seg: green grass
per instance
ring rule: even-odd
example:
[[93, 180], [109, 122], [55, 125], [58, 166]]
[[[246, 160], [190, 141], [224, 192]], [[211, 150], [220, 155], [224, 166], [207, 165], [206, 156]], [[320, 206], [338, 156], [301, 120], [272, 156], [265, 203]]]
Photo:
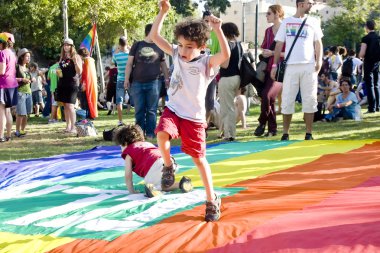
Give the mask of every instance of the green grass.
[[[97, 146], [104, 146], [115, 145], [111, 142], [102, 141], [102, 132], [104, 129], [108, 130], [117, 125], [117, 119], [116, 115], [106, 116], [107, 111], [100, 111], [100, 116], [94, 122], [99, 133], [97, 137], [83, 137], [79, 138], [62, 133], [65, 127], [65, 123], [51, 124], [47, 124], [47, 119], [31, 117], [28, 122], [27, 129], [27, 135], [23, 138], [13, 137], [12, 141], [4, 143], [0, 143], [0, 160], [5, 161], [26, 159], [44, 157], [60, 154], [87, 150]], [[314, 128], [313, 135], [315, 139], [322, 140], [331, 140], [380, 139], [380, 112], [373, 114], [365, 114], [362, 121], [347, 120], [334, 123], [330, 123], [318, 122], [314, 124]], [[237, 129], [237, 141], [247, 141], [280, 140], [282, 129], [282, 116], [277, 116], [279, 136], [270, 137], [257, 137], [253, 136], [253, 132], [257, 125], [257, 119], [260, 111], [260, 107], [256, 105], [250, 108], [250, 115], [247, 119], [248, 129], [242, 129], [239, 122]], [[304, 123], [302, 119], [303, 114], [300, 111], [300, 105], [297, 105], [297, 112], [293, 116], [290, 132], [290, 140], [303, 140], [305, 133]], [[222, 140], [217, 138], [218, 130], [210, 130], [207, 142], [209, 144], [221, 142]], [[124, 123], [134, 123], [134, 118], [133, 114], [124, 115]], [[172, 145], [180, 145], [180, 140], [173, 140]]]

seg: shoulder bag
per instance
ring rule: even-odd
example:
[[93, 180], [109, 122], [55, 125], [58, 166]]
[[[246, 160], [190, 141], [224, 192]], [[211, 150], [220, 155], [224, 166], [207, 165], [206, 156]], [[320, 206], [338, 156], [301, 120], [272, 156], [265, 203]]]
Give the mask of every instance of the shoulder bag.
[[287, 62], [290, 56], [294, 46], [300, 34], [305, 23], [307, 19], [306, 17], [305, 19], [302, 23], [295, 38], [289, 51], [285, 60], [279, 63], [277, 67], [276, 74], [275, 78], [277, 82], [283, 82], [285, 72], [286, 68]]

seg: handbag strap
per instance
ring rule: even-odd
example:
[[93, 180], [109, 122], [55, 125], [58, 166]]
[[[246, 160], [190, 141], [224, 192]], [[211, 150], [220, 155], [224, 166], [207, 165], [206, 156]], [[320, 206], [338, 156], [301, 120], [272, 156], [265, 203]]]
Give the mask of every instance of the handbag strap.
[[305, 18], [300, 27], [300, 29], [299, 29], [297, 34], [293, 42], [291, 47], [285, 60], [285, 62], [287, 62], [290, 56], [294, 46], [302, 30], [302, 29], [306, 22], [307, 18]]

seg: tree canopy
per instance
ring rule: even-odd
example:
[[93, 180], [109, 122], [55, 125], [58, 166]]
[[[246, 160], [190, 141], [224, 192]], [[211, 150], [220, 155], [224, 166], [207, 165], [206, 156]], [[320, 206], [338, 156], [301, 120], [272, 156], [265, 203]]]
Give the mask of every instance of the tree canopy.
[[343, 0], [337, 1], [333, 0], [329, 0], [328, 4], [333, 7], [339, 7], [344, 8], [342, 12], [323, 24], [324, 34], [324, 45], [344, 45], [353, 49], [357, 49], [361, 39], [365, 34], [364, 25], [367, 19], [372, 19], [376, 21], [378, 31], [380, 24], [380, 2], [377, 0]]
[[[153, 22], [155, 16], [158, 10], [157, 1], [135, 0], [133, 2], [122, 0], [68, 0], [68, 9], [69, 37], [73, 39], [76, 45], [79, 45], [91, 28], [92, 22], [96, 17], [98, 32], [98, 38], [103, 49], [112, 46], [120, 35], [124, 34], [125, 29], [128, 33], [128, 39], [130, 44], [135, 40], [143, 38], [145, 24]], [[2, 1], [0, 8], [1, 17], [0, 24], [4, 31], [9, 31], [15, 35], [16, 43], [15, 47], [25, 47], [42, 50], [45, 55], [52, 57], [59, 52], [63, 37], [62, 0], [41, 0], [37, 1], [27, 0], [15, 0], [11, 1]], [[173, 13], [168, 17], [168, 22], [174, 22]]]

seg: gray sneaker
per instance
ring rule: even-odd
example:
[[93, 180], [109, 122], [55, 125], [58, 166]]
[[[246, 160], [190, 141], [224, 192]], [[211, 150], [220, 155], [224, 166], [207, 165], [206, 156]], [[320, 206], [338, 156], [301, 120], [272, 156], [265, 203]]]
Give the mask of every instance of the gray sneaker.
[[148, 198], [152, 198], [157, 196], [162, 195], [162, 192], [156, 189], [153, 184], [145, 184], [145, 194]]
[[189, 192], [193, 190], [193, 185], [192, 187], [191, 179], [189, 177], [185, 176], [183, 176], [179, 183], [179, 187], [183, 193], [185, 193]]
[[206, 201], [206, 206], [205, 221], [208, 222], [216, 221], [220, 219], [221, 214], [220, 210], [221, 202], [221, 198], [217, 195], [215, 193], [215, 198], [212, 202]]
[[162, 172], [161, 183], [163, 189], [169, 188], [170, 187], [174, 184], [175, 180], [175, 173], [177, 169], [177, 164], [173, 162], [172, 165], [168, 166], [169, 167], [163, 166]]

